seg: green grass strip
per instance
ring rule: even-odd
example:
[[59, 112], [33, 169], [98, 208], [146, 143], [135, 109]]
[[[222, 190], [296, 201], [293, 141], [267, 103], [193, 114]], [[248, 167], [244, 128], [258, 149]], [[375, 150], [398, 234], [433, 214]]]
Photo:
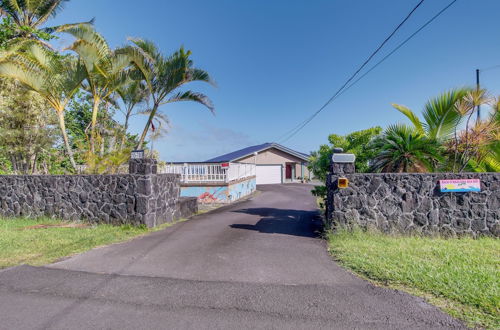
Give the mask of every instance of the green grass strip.
[[[84, 252], [96, 247], [124, 241], [142, 235], [168, 227], [171, 223], [150, 229], [143, 226], [139, 227], [128, 225], [115, 226], [102, 224], [83, 227], [51, 227], [51, 225], [60, 225], [75, 224], [53, 219], [32, 219], [18, 218], [10, 219], [0, 218], [0, 269], [23, 264], [38, 266], [54, 262], [64, 257]], [[36, 228], [32, 227], [41, 225], [48, 227]]]
[[341, 264], [364, 277], [380, 284], [407, 291], [413, 294], [423, 296], [452, 315], [465, 321], [470, 325], [491, 328], [500, 328], [500, 240], [493, 238], [474, 239], [470, 238], [450, 239], [418, 237], [397, 237], [358, 230], [328, 234], [330, 252]]

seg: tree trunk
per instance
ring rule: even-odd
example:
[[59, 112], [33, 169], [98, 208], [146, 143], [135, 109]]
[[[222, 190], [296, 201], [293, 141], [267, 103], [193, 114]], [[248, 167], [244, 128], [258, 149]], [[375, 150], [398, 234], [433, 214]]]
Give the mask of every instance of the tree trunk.
[[94, 96], [91, 125], [90, 138], [90, 150], [93, 155], [95, 152], [95, 139], [96, 135], [95, 131], [97, 120], [98, 110], [100, 102], [100, 98], [96, 96]]
[[49, 174], [49, 170], [46, 160], [43, 160], [42, 166], [43, 170], [43, 173], [41, 174], [47, 175]]
[[30, 157], [30, 174], [34, 175], [35, 174], [37, 173], [37, 153], [33, 153]]
[[458, 156], [458, 140], [457, 131], [457, 127], [455, 127], [454, 134], [454, 156], [452, 172], [455, 173], [456, 173], [456, 168]]
[[115, 151], [116, 141], [116, 137], [115, 135], [111, 135], [108, 140], [108, 153], [111, 153]]
[[12, 170], [14, 174], [18, 174], [18, 171], [17, 162], [14, 155], [12, 153], [10, 156], [11, 166], [12, 164]]
[[76, 169], [76, 163], [74, 159], [73, 152], [69, 143], [69, 140], [67, 135], [64, 117], [64, 112], [62, 111], [58, 111], [57, 114], [59, 120], [59, 124], [60, 128], [63, 138], [66, 150], [72, 166], [75, 171]]
[[463, 172], [467, 166], [470, 159], [468, 159], [469, 153], [469, 124], [474, 111], [471, 111], [470, 115], [469, 115], [466, 123], [465, 132], [465, 147], [464, 152], [462, 156], [463, 162], [461, 169], [460, 168], [459, 173]]
[[120, 150], [122, 150], [125, 144], [126, 139], [127, 135], [128, 128], [130, 116], [132, 111], [133, 107], [129, 107], [129, 109], [127, 109], [127, 112], [125, 117], [124, 128], [124, 133], [121, 140], [120, 146]]
[[145, 139], [149, 130], [151, 126], [152, 121], [155, 116], [156, 112], [158, 108], [158, 104], [156, 102], [151, 112], [146, 125], [140, 139], [136, 148], [138, 150], [140, 150], [143, 146]]
[[103, 134], [100, 139], [100, 144], [101, 142], [100, 149], [100, 156], [103, 157], [105, 153], [105, 139], [106, 135]]

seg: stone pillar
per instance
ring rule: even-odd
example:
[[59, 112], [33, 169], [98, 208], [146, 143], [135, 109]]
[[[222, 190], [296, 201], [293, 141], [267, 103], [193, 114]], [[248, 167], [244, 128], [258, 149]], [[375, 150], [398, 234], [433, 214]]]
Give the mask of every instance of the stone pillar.
[[147, 158], [144, 158], [140, 159], [130, 159], [129, 164], [129, 174], [142, 175], [158, 174], [157, 173], [157, 160], [155, 159]]
[[329, 171], [327, 175], [327, 180], [326, 184], [327, 192], [327, 199], [325, 203], [326, 220], [330, 225], [333, 220], [332, 215], [335, 210], [335, 194], [339, 191], [338, 184], [338, 179], [346, 175], [355, 173], [355, 154], [349, 154], [343, 153], [343, 148], [335, 148], [331, 159]]
[[137, 222], [144, 224], [148, 227], [152, 227], [156, 226], [156, 216], [155, 209], [156, 203], [153, 182], [154, 174], [157, 174], [157, 162], [155, 159], [147, 158], [131, 158], [129, 162], [129, 174], [136, 176], [133, 181], [135, 185], [135, 207]]
[[355, 173], [355, 157], [353, 154], [349, 154], [343, 153], [343, 148], [335, 148], [331, 159], [330, 168], [330, 173], [334, 175], [340, 176], [344, 174], [351, 174]]

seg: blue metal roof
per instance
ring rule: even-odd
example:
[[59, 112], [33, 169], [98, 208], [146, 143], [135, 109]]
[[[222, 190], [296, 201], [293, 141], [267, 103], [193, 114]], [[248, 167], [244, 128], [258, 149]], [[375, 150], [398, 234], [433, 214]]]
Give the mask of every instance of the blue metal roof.
[[271, 148], [275, 148], [282, 151], [290, 154], [307, 161], [309, 157], [309, 155], [299, 152], [293, 150], [285, 147], [276, 143], [265, 143], [258, 145], [252, 146], [245, 148], [229, 153], [207, 160], [206, 162], [228, 162], [235, 161], [244, 157], [249, 156], [256, 152], [260, 152]]

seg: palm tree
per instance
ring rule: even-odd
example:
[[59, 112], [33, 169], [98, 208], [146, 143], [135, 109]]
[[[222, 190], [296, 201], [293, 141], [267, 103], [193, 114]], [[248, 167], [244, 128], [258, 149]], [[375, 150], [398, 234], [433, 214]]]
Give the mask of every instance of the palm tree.
[[460, 166], [459, 171], [468, 170], [484, 172], [496, 172], [500, 171], [500, 99], [492, 99], [492, 111], [489, 117], [485, 119], [477, 119], [471, 126], [469, 123], [472, 116], [475, 112], [476, 107], [484, 98], [485, 93], [478, 92], [474, 98], [472, 94], [468, 99], [467, 104], [460, 104], [458, 108], [468, 117], [465, 129], [457, 135], [455, 139], [448, 146], [449, 150], [453, 150], [455, 155], [455, 163]]
[[153, 120], [157, 114], [159, 107], [165, 104], [182, 101], [193, 101], [201, 104], [205, 106], [213, 113], [214, 107], [210, 99], [202, 93], [190, 91], [179, 91], [179, 88], [188, 83], [198, 81], [213, 84], [213, 82], [206, 71], [193, 67], [193, 63], [190, 58], [191, 52], [181, 48], [168, 57], [163, 56], [155, 45], [149, 41], [137, 39], [132, 41], [135, 45], [122, 50], [133, 58], [134, 62], [143, 74], [151, 95], [152, 105], [148, 120], [138, 142], [137, 149], [141, 149], [152, 124]]
[[64, 114], [67, 105], [80, 87], [82, 82], [85, 78], [85, 71], [81, 62], [71, 57], [67, 57], [63, 58], [37, 43], [32, 43], [22, 52], [10, 57], [8, 61], [0, 62], [0, 76], [16, 79], [29, 89], [35, 91], [49, 103], [56, 112], [65, 147], [72, 166], [76, 170], [76, 164], [66, 130]]
[[13, 56], [17, 54], [19, 50], [20, 50], [24, 47], [32, 43], [31, 41], [22, 39], [13, 39], [8, 41], [3, 48], [0, 48], [0, 63], [3, 62], [7, 61]]
[[134, 115], [133, 111], [137, 106], [148, 102], [149, 98], [149, 91], [144, 81], [132, 80], [128, 80], [130, 81], [116, 91], [122, 101], [124, 108], [123, 113], [125, 117], [124, 124], [124, 132], [121, 143], [120, 148], [124, 146], [128, 129], [129, 123], [130, 118]]
[[[165, 135], [168, 131], [167, 128], [168, 128], [170, 124], [169, 120], [164, 114], [158, 113], [157, 113], [153, 120], [152, 126], [151, 127], [151, 131], [152, 131], [149, 136], [150, 144], [150, 156], [153, 157], [154, 153], [154, 142], [161, 138], [165, 136]], [[149, 110], [143, 113], [145, 114], [149, 114]]]
[[421, 121], [417, 115], [410, 109], [402, 105], [394, 104], [392, 106], [405, 115], [412, 123], [415, 129], [418, 133], [426, 136], [431, 139], [435, 139], [439, 141], [443, 141], [450, 138], [461, 121], [463, 117], [460, 113], [456, 111], [456, 104], [462, 100], [471, 92], [471, 89], [465, 88], [451, 90], [429, 100], [424, 107], [423, 113], [424, 121]]
[[[50, 34], [56, 31], [60, 27], [48, 27], [40, 29], [49, 19], [56, 16], [57, 14], [69, 0], [34, 0], [30, 1], [22, 0], [0, 0], [0, 16], [6, 16], [13, 22], [16, 28], [12, 38], [18, 38], [33, 39], [37, 40], [42, 39], [46, 40], [50, 39]], [[90, 24], [93, 22], [91, 21], [87, 23], [76, 23], [79, 24]]]
[[390, 125], [381, 136], [375, 139], [370, 147], [379, 152], [373, 160], [371, 166], [371, 171], [378, 172], [426, 172], [434, 170], [438, 162], [442, 161], [440, 144], [434, 139], [430, 139], [423, 135], [416, 129], [407, 125], [402, 124]]
[[[495, 129], [490, 125], [495, 123], [494, 121], [488, 122], [477, 118], [476, 122], [472, 126], [472, 117], [476, 112], [480, 105], [486, 104], [491, 102], [491, 98], [487, 94], [486, 90], [482, 89], [471, 90], [461, 99], [455, 104], [455, 110], [462, 118], [466, 118], [465, 129], [460, 133], [458, 126], [455, 129], [453, 144], [453, 172], [458, 164], [461, 172], [466, 168], [470, 161], [475, 155], [476, 161], [481, 159], [479, 149], [484, 149], [491, 137], [490, 131]], [[461, 151], [459, 147], [463, 147]]]
[[131, 63], [129, 56], [125, 53], [112, 50], [102, 35], [97, 32], [89, 25], [79, 25], [77, 26], [67, 26], [59, 29], [60, 32], [68, 33], [74, 36], [76, 40], [72, 45], [66, 48], [78, 54], [85, 68], [86, 74], [86, 88], [91, 94], [93, 98], [93, 107], [90, 131], [90, 148], [91, 154], [95, 152], [96, 127], [99, 108], [102, 102], [106, 100], [129, 80], [129, 70]]

